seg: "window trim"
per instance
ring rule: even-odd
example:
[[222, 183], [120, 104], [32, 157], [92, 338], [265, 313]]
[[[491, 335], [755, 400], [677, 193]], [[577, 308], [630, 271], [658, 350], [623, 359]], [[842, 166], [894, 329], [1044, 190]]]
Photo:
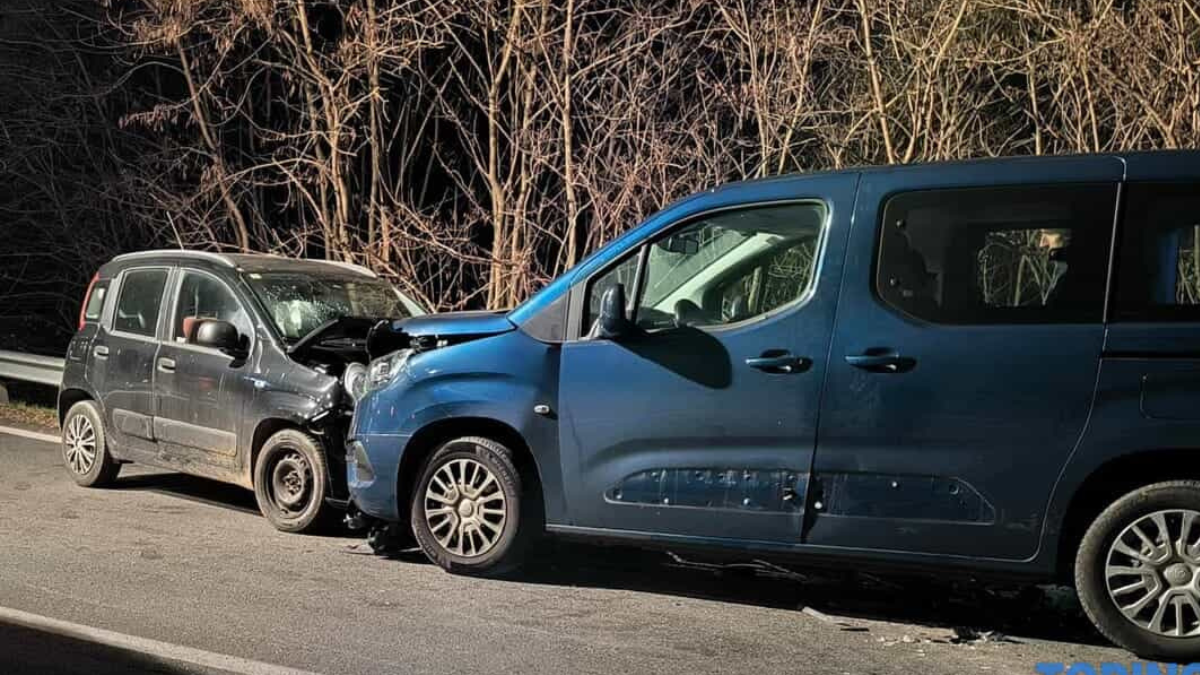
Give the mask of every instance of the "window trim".
[[[161, 343], [164, 302], [168, 297], [173, 277], [174, 267], [169, 265], [150, 265], [144, 266], [132, 267], [122, 270], [116, 279], [116, 300], [111, 303], [107, 303], [100, 322], [111, 336], [148, 342]], [[128, 275], [135, 272], [150, 271], [163, 270], [166, 275], [159, 301], [159, 309], [153, 334], [148, 336], [143, 334], [122, 330], [115, 327], [115, 319], [125, 287]]]
[[247, 310], [247, 304], [237, 293], [231, 285], [217, 275], [209, 271], [194, 267], [178, 266], [176, 278], [171, 294], [170, 319], [166, 326], [166, 332], [163, 339], [163, 344], [204, 353], [228, 355], [217, 349], [186, 342], [179, 342], [175, 340], [173, 332], [178, 316], [178, 301], [186, 275], [190, 273], [195, 273], [214, 280], [228, 291], [238, 305], [240, 310], [250, 318], [251, 324], [251, 330], [247, 335], [247, 351], [252, 353], [255, 343], [257, 330], [255, 325], [255, 316], [253, 312]]
[[[739, 203], [698, 211], [662, 227], [643, 239], [618, 259], [612, 261], [572, 284], [570, 291], [572, 297], [568, 311], [566, 336], [563, 342], [589, 341], [584, 323], [592, 283], [634, 256], [640, 256], [635, 276], [638, 303], [634, 308], [633, 321], [641, 307], [641, 290], [644, 285], [649, 246], [677, 230], [721, 213], [783, 206], [811, 204], [820, 206], [824, 211], [820, 226], [811, 282], [805, 292], [791, 301], [769, 311], [735, 322], [710, 326], [695, 326], [697, 330], [713, 333], [724, 333], [775, 318], [783, 314], [799, 310], [814, 298], [820, 286], [820, 277], [824, 267], [834, 210], [828, 199], [818, 196], [812, 196]], [[649, 330], [648, 334], [658, 334], [671, 328]]]
[[[884, 310], [906, 320], [923, 326], [959, 328], [1084, 325], [1106, 325], [1108, 321], [1108, 305], [1114, 282], [1113, 259], [1116, 241], [1116, 227], [1120, 224], [1118, 220], [1124, 206], [1124, 181], [1120, 179], [1097, 181], [1041, 181], [971, 185], [965, 186], [927, 186], [911, 189], [898, 189], [881, 195], [877, 201], [869, 284], [870, 295]], [[1061, 188], [1066, 187], [1113, 187], [1112, 220], [1109, 225], [1109, 251], [1105, 261], [1105, 283], [1100, 316], [1096, 321], [1049, 321], [1020, 318], [984, 322], [974, 321], [956, 322], [940, 321], [916, 315], [892, 303], [880, 293], [884, 231], [887, 223], [888, 207], [895, 198], [916, 194], [929, 193], [1038, 188]], [[1002, 313], [1022, 308], [991, 308], [996, 312]]]

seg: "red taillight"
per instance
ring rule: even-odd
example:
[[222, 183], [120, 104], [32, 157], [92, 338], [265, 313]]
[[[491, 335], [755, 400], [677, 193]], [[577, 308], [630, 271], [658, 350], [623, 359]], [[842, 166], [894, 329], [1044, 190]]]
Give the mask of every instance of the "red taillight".
[[88, 286], [80, 309], [79, 318], [79, 329], [83, 329], [86, 323], [86, 313], [88, 304], [94, 287], [99, 278], [98, 271], [92, 278]]

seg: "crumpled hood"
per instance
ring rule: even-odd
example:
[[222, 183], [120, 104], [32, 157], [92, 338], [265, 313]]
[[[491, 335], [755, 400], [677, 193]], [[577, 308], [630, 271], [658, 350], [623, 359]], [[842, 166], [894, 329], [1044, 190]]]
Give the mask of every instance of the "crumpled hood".
[[407, 343], [430, 343], [429, 348], [440, 342], [458, 343], [508, 332], [516, 329], [516, 325], [509, 320], [507, 310], [495, 311], [466, 311], [424, 315], [382, 323], [377, 326], [369, 340], [371, 355], [379, 355], [393, 349], [419, 345]]

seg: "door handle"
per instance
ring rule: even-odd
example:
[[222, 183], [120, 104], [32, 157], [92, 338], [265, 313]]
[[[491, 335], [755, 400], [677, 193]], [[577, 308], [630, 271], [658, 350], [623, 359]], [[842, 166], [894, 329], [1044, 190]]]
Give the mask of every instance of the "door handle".
[[171, 373], [175, 372], [176, 364], [175, 360], [168, 358], [158, 358], [158, 369], [163, 372]]
[[98, 345], [93, 348], [92, 352], [94, 356], [100, 359], [105, 359], [109, 356], [110, 351], [108, 347], [104, 345]]
[[745, 360], [746, 365], [769, 373], [788, 374], [804, 372], [811, 366], [812, 361], [808, 358], [794, 355], [789, 352], [778, 350], [769, 350], [758, 357], [750, 357]]
[[895, 350], [889, 349], [881, 349], [879, 350], [868, 350], [865, 354], [855, 355], [848, 355], [844, 358], [849, 365], [871, 372], [882, 373], [893, 373], [906, 372], [912, 369], [916, 362], [913, 358], [903, 356]]

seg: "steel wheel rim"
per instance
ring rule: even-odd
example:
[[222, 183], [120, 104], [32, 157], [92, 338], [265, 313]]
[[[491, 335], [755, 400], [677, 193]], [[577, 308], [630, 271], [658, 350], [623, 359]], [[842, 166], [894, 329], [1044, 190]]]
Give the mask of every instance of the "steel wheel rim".
[[311, 467], [299, 452], [289, 452], [276, 461], [271, 468], [269, 483], [271, 500], [277, 509], [286, 514], [294, 514], [303, 513], [311, 499], [313, 480]]
[[1110, 546], [1105, 565], [1106, 586], [1111, 599], [1126, 619], [1143, 629], [1164, 637], [1184, 638], [1200, 635], [1200, 525], [1200, 512], [1181, 509], [1157, 511], [1141, 517], [1121, 531]]
[[64, 457], [69, 468], [78, 475], [86, 475], [92, 468], [95, 463], [97, 455], [97, 440], [94, 426], [86, 415], [77, 414], [68, 421], [64, 429], [63, 437], [64, 449]]
[[429, 481], [424, 497], [424, 516], [429, 531], [442, 548], [453, 555], [465, 558], [482, 556], [495, 547], [505, 532], [507, 521], [507, 500], [499, 482], [488, 468], [476, 460], [461, 458], [451, 460], [439, 466]]

